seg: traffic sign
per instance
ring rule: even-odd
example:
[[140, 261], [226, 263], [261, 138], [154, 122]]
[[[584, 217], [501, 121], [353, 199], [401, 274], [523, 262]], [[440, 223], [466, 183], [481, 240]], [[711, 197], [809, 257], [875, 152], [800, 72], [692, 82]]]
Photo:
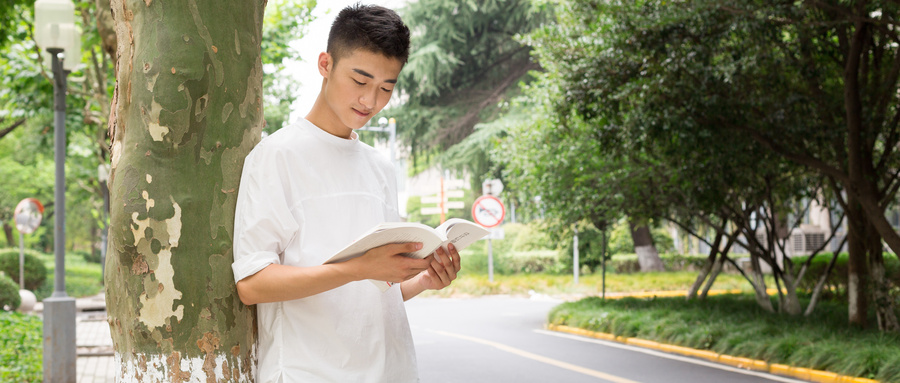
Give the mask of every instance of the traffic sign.
[[484, 195], [476, 200], [473, 205], [472, 215], [475, 222], [487, 228], [498, 226], [503, 220], [505, 216], [505, 208], [502, 202], [496, 197], [488, 195]]

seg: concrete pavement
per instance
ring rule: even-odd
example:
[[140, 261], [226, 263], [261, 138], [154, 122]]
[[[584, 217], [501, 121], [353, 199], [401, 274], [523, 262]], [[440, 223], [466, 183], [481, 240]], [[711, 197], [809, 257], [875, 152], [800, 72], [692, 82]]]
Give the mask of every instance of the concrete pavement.
[[[105, 297], [102, 293], [94, 297], [76, 298], [76, 346], [77, 350], [76, 367], [76, 383], [115, 383], [115, 363], [110, 333], [106, 314]], [[36, 314], [41, 315], [43, 311], [42, 303], [38, 302], [34, 309]]]

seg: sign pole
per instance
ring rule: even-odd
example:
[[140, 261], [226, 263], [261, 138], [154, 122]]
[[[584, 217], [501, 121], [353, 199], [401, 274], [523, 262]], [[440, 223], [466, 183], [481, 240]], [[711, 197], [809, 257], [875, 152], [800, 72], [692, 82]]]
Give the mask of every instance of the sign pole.
[[19, 259], [20, 263], [19, 274], [20, 289], [25, 290], [24, 283], [24, 235], [22, 231], [19, 231], [20, 256]]
[[574, 231], [573, 247], [574, 251], [573, 254], [573, 266], [574, 284], [578, 286], [579, 280], [580, 267], [579, 254], [578, 231], [576, 227]]
[[493, 277], [494, 271], [493, 263], [492, 250], [492, 240], [489, 236], [488, 241], [488, 264], [489, 278], [489, 282], [493, 283], [494, 279]]
[[[502, 202], [492, 195], [484, 195], [476, 200], [473, 204], [472, 211], [472, 215], [475, 222], [486, 228], [493, 228], [501, 224], [505, 216], [505, 208]], [[495, 233], [494, 229], [488, 238], [488, 261], [489, 283], [494, 281], [493, 275], [494, 273], [492, 247], [492, 238]]]

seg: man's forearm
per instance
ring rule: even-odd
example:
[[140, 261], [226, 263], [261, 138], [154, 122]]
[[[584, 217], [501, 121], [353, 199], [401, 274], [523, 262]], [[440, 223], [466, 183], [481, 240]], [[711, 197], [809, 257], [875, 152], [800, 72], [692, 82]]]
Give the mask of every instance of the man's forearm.
[[309, 267], [299, 267], [271, 264], [260, 271], [238, 282], [237, 288], [241, 301], [248, 305], [263, 303], [293, 300], [315, 295], [341, 286], [353, 281], [359, 280], [344, 263], [338, 263]]
[[425, 289], [419, 282], [418, 284], [419, 278], [414, 278], [409, 280], [405, 281], [400, 284], [401, 293], [404, 301], [406, 301], [422, 293]]

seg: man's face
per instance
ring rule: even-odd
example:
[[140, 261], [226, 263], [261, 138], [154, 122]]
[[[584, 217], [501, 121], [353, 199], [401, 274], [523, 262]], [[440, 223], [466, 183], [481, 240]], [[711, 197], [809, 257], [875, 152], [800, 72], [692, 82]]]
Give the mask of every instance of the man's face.
[[399, 60], [364, 50], [355, 50], [349, 55], [341, 57], [337, 63], [332, 62], [331, 67], [326, 76], [326, 82], [324, 90], [325, 101], [341, 125], [351, 129], [357, 129], [362, 127], [388, 103], [403, 65]]

